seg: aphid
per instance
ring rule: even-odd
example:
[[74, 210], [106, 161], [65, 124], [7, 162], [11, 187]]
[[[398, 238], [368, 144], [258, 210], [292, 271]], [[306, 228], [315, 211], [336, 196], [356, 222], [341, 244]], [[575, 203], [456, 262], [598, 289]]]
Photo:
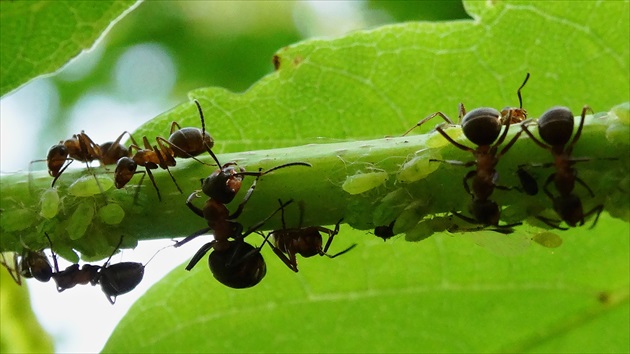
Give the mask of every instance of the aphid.
[[[271, 234], [272, 240], [270, 245], [278, 257], [294, 272], [298, 272], [296, 255], [298, 254], [306, 258], [318, 255], [333, 258], [346, 253], [356, 246], [355, 244], [333, 255], [329, 255], [327, 252], [333, 240], [334, 236], [338, 234], [340, 224], [343, 219], [340, 219], [336, 224], [334, 230], [329, 229], [321, 226], [315, 226], [292, 228], [287, 228], [284, 216], [284, 208], [282, 202], [279, 200], [282, 210], [281, 215], [282, 225], [282, 229], [271, 231], [267, 236], [268, 238]], [[324, 247], [322, 247], [323, 241], [320, 233], [328, 234], [328, 239]]]
[[52, 276], [56, 283], [59, 292], [72, 288], [77, 285], [82, 284], [84, 285], [89, 283], [93, 285], [100, 284], [102, 290], [111, 304], [114, 304], [117, 296], [127, 293], [136, 288], [138, 284], [142, 281], [145, 267], [157, 253], [163, 249], [158, 250], [150, 260], [145, 264], [134, 262], [120, 262], [109, 266], [109, 262], [113, 256], [118, 251], [123, 240], [122, 235], [119, 242], [112, 253], [102, 266], [87, 264], [80, 266], [77, 264], [73, 264], [62, 271], [59, 271], [56, 255], [52, 249], [52, 243], [48, 235], [46, 235], [51, 246], [55, 271]]
[[516, 172], [520, 182], [521, 187], [518, 189], [529, 195], [536, 195], [538, 192], [538, 187], [536, 179], [525, 169], [525, 165], [519, 165]]
[[[539, 134], [544, 143], [534, 136], [528, 129], [526, 125], [521, 125], [523, 131], [539, 146], [551, 152], [555, 162], [540, 165], [544, 167], [555, 166], [556, 172], [550, 175], [544, 183], [543, 190], [553, 203], [553, 208], [563, 221], [572, 227], [581, 226], [585, 223], [585, 218], [595, 213], [597, 214], [590, 229], [594, 227], [603, 209], [603, 205], [597, 205], [588, 212], [584, 213], [580, 198], [573, 192], [576, 182], [583, 186], [593, 198], [595, 193], [577, 175], [577, 170], [572, 167], [576, 162], [590, 161], [590, 158], [571, 158], [572, 151], [581, 134], [584, 123], [586, 112], [592, 111], [590, 107], [584, 106], [582, 110], [580, 122], [575, 135], [573, 135], [574, 117], [571, 111], [565, 107], [554, 107], [546, 111], [537, 121]], [[538, 216], [544, 223], [557, 229], [567, 230], [559, 226], [560, 221]], [[554, 197], [548, 188], [553, 181], [559, 196]]]
[[396, 222], [396, 220], [394, 220], [388, 225], [379, 226], [375, 227], [374, 231], [374, 235], [378, 237], [383, 239], [383, 241], [386, 241], [395, 235], [393, 229]]

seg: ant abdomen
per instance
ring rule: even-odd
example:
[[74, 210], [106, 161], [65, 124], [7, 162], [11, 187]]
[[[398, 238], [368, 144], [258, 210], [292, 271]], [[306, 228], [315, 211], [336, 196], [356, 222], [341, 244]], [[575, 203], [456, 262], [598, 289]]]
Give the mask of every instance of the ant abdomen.
[[258, 249], [247, 243], [242, 241], [228, 241], [230, 245], [227, 249], [216, 249], [208, 256], [209, 267], [214, 277], [221, 283], [229, 287], [239, 289], [252, 287], [256, 285], [263, 279], [266, 274], [266, 265], [264, 260]]
[[548, 144], [552, 146], [563, 146], [568, 143], [572, 135], [574, 128], [574, 117], [572, 112], [566, 107], [557, 106], [550, 109], [543, 113], [538, 120], [538, 132], [542, 139]]
[[214, 144], [214, 140], [207, 132], [203, 131], [203, 139], [200, 131], [198, 128], [185, 127], [173, 132], [167, 140], [174, 145], [173, 152], [175, 157], [184, 158], [189, 158], [192, 156], [197, 156], [208, 150], [213, 148]]
[[473, 143], [479, 146], [488, 145], [492, 144], [496, 140], [500, 133], [502, 128], [501, 117], [501, 113], [493, 108], [484, 107], [482, 108], [477, 108], [470, 111], [463, 117], [461, 124], [465, 136]]

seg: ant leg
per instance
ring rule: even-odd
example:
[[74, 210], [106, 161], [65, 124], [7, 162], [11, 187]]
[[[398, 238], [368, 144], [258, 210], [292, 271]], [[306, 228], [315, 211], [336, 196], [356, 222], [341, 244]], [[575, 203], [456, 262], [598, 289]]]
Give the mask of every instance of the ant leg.
[[470, 195], [474, 197], [474, 194], [472, 193], [468, 184], [468, 180], [473, 177], [476, 176], [477, 172], [478, 171], [472, 170], [474, 171], [469, 171], [465, 176], [463, 180], [463, 183], [465, 191]]
[[[178, 146], [167, 140], [161, 137], [156, 137], [156, 141], [157, 141], [159, 146], [162, 150], [163, 151], [167, 153], [167, 156], [172, 156], [172, 150], [170, 149], [176, 150], [184, 155], [186, 155], [196, 161], [200, 163], [209, 166], [213, 166], [198, 159], [194, 156], [185, 151]], [[162, 144], [166, 144], [169, 146], [167, 147]]]
[[465, 108], [463, 102], [460, 102], [458, 106], [458, 124], [462, 125], [461, 124], [461, 122], [463, 118], [466, 114], [467, 113]]
[[161, 195], [153, 176], [149, 168], [147, 167], [145, 167], [146, 171], [146, 175], [147, 173], [157, 193], [158, 199], [160, 202], [161, 200]]
[[355, 243], [344, 250], [337, 253], [333, 255], [329, 255], [325, 253], [323, 254], [326, 256], [332, 259], [333, 258], [335, 258], [348, 252], [357, 246], [357, 244]]
[[588, 188], [588, 186], [583, 180], [576, 176], [575, 179], [581, 185], [588, 191], [591, 197], [595, 197], [594, 193], [593, 192], [589, 186]]
[[[522, 133], [522, 131], [519, 131], [505, 147], [501, 150], [499, 154], [496, 155], [496, 159], [498, 159], [504, 155], [514, 144], [518, 138], [519, 138]], [[497, 146], [499, 145], [494, 145]]]
[[44, 232], [45, 236], [47, 239], [49, 243], [51, 252], [52, 254], [53, 262], [55, 270], [55, 273], [59, 273], [60, 272], [59, 270], [57, 258], [56, 254], [54, 252], [52, 242], [47, 232]]
[[[137, 202], [138, 196], [139, 196], [140, 188], [146, 175], [146, 172], [142, 171], [134, 172], [136, 173], [142, 173], [142, 176], [140, 180], [138, 185], [136, 186], [136, 190], [134, 194], [133, 202], [134, 206]], [[159, 196], [159, 191], [158, 193], [158, 198]]]
[[[261, 176], [257, 176], [257, 177], [252, 184], [248, 190], [245, 196], [242, 201], [238, 206], [236, 211], [229, 216], [228, 216], [227, 220], [232, 220], [238, 218], [242, 212], [246, 204], [255, 190], [258, 179]], [[263, 225], [261, 223], [261, 225], [259, 227]]]
[[5, 252], [1, 252], [0, 255], [1, 261], [0, 259], [0, 264], [5, 267], [12, 278], [17, 284], [21, 286], [22, 285], [21, 278], [22, 278], [20, 273], [18, 269], [19, 265], [18, 264], [18, 258], [17, 253], [13, 253], [13, 266], [10, 266], [7, 262], [5, 255]]
[[192, 258], [188, 265], [184, 268], [188, 271], [189, 271], [204, 257], [206, 253], [212, 249], [216, 243], [216, 239], [202, 246], [196, 253]]
[[[179, 124], [177, 122], [173, 121], [171, 124], [170, 133], [168, 134], [172, 135], [174, 131], [179, 130], [181, 130], [181, 128]], [[176, 128], [178, 129], [175, 129]]]
[[578, 140], [580, 138], [585, 119], [586, 112], [589, 111], [593, 114], [593, 110], [587, 105], [585, 105], [582, 110], [581, 115], [579, 126], [574, 137], [565, 150], [566, 150], [569, 155], [571, 153], [574, 146]]
[[244, 238], [250, 234], [254, 232], [270, 219], [279, 211], [281, 210], [293, 202], [293, 200], [292, 199], [287, 202], [283, 204], [271, 214], [261, 221], [249, 228], [246, 232], [242, 234], [241, 238]]
[[561, 227], [559, 226], [561, 221], [560, 221], [553, 219], [548, 218], [541, 216], [536, 216], [536, 218], [544, 223], [549, 226], [550, 226], [555, 229], [562, 230], [568, 230], [568, 228]]
[[[274, 252], [279, 259], [290, 269], [295, 273], [299, 272], [297, 265], [297, 261], [295, 255], [295, 254], [290, 253], [290, 258], [286, 255], [277, 247], [271, 242], [266, 241], [273, 232], [270, 232], [265, 238], [265, 240], [263, 243], [267, 242]], [[264, 234], [260, 231], [259, 234], [264, 237]], [[258, 250], [262, 249], [262, 244], [261, 246]]]
[[282, 203], [281, 199], [278, 199], [279, 204], [281, 208], [281, 216], [282, 228], [285, 229], [286, 229], [285, 216], [284, 218], [285, 213], [284, 212], [284, 208], [282, 207], [283, 203]]
[[188, 236], [182, 240], [175, 243], [174, 246], [176, 248], [180, 247], [185, 244], [197, 237], [207, 233], [209, 231], [213, 229], [209, 227], [206, 228], [202, 229]]
[[551, 151], [551, 147], [547, 145], [542, 142], [537, 138], [530, 132], [525, 124], [521, 124], [521, 127], [524, 132], [529, 136], [529, 138], [539, 146], [544, 149]]
[[596, 206], [584, 215], [584, 219], [585, 218], [591, 215], [596, 212], [597, 212], [595, 219], [593, 222], [593, 223], [589, 229], [593, 229], [595, 226], [600, 216], [600, 215], [604, 208], [604, 206], [600, 204], [601, 205]]
[[421, 126], [421, 125], [435, 117], [438, 116], [445, 120], [448, 124], [453, 125], [455, 125], [453, 121], [447, 116], [443, 113], [438, 111], [424, 118], [417, 123], [412, 127], [405, 132], [402, 136], [406, 136], [409, 133], [414, 129]]
[[334, 231], [320, 226], [316, 227], [318, 231], [324, 232], [328, 234], [329, 236], [326, 244], [323, 250], [323, 254], [319, 254], [321, 255], [325, 254], [328, 250], [330, 246], [335, 235], [337, 235], [339, 231], [340, 225], [340, 224], [343, 220], [343, 218], [342, 218], [336, 223]]
[[[106, 261], [101, 268], [106, 268], [109, 262], [113, 256], [119, 249], [122, 244], [124, 236], [125, 235], [121, 235], [120, 239], [111, 255], [109, 257]], [[96, 281], [92, 284], [95, 285]]]
[[553, 201], [554, 198], [548, 188], [549, 184], [554, 180], [556, 173], [551, 173], [545, 182], [543, 186], [543, 190], [548, 197]]
[[192, 203], [192, 200], [200, 197], [197, 191], [195, 191], [187, 198], [186, 203], [189, 209], [199, 216], [203, 218], [204, 218], [203, 211]]
[[[512, 111], [511, 108], [508, 112], [508, 116], [506, 118], [507, 123], [504, 128], [502, 133], [499, 138], [496, 142], [491, 148], [495, 149], [500, 145], [502, 144], [506, 137], [508, 132], [509, 132], [509, 128], [511, 124], [512, 115]], [[503, 151], [507, 151], [511, 145], [512, 144], [508, 144], [508, 147]], [[521, 134], [517, 134], [517, 136], [519, 135]]]
[[452, 214], [457, 217], [469, 223], [474, 224], [478, 224], [480, 223], [476, 220], [470, 217], [464, 215], [460, 213], [455, 211], [451, 211]]
[[445, 139], [458, 148], [465, 151], [469, 152], [474, 153], [475, 150], [471, 148], [461, 144], [452, 139], [449, 135], [444, 132], [441, 126], [439, 126], [435, 128]]

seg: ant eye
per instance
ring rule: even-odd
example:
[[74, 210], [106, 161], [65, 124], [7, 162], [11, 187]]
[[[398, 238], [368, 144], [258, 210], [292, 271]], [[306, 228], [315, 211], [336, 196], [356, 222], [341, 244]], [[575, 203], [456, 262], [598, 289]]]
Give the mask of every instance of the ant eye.
[[467, 113], [462, 120], [462, 128], [465, 135], [470, 141], [477, 145], [489, 145], [497, 139], [501, 131], [502, 126], [500, 117], [502, 116], [496, 109], [490, 108], [477, 108]]

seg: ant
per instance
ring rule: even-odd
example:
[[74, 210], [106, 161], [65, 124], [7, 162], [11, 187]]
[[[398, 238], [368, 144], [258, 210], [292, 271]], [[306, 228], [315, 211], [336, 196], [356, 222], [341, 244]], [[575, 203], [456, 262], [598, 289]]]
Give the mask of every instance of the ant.
[[517, 95], [519, 100], [519, 108], [511, 107], [504, 107], [501, 111], [501, 119], [503, 124], [505, 125], [508, 119], [508, 115], [511, 114], [509, 120], [510, 124], [516, 124], [525, 121], [527, 118], [527, 111], [523, 107], [521, 92], [521, 90], [525, 85], [530, 77], [530, 73], [527, 73], [525, 78], [523, 82], [517, 91]]
[[7, 268], [8, 271], [11, 276], [18, 285], [22, 284], [21, 278], [34, 278], [39, 281], [43, 282], [47, 282], [51, 279], [53, 272], [51, 265], [43, 251], [35, 251], [24, 249], [20, 258], [15, 252], [13, 255], [13, 266], [9, 266], [3, 253], [0, 263]]
[[[580, 122], [577, 130], [572, 140], [574, 125], [574, 115], [567, 107], [554, 107], [543, 113], [537, 121], [538, 131], [542, 141], [535, 137], [529, 130], [526, 125], [521, 125], [523, 131], [538, 145], [544, 149], [549, 150], [554, 158], [554, 162], [536, 166], [545, 167], [555, 166], [556, 171], [547, 178], [543, 187], [545, 194], [552, 200], [554, 209], [561, 219], [572, 227], [584, 225], [586, 217], [596, 213], [595, 220], [590, 228], [594, 227], [603, 209], [602, 204], [596, 206], [588, 212], [584, 213], [580, 198], [573, 192], [576, 182], [583, 186], [593, 198], [595, 193], [577, 175], [577, 171], [571, 166], [577, 162], [589, 161], [589, 158], [572, 158], [571, 155], [574, 147], [581, 135], [587, 110], [593, 112], [591, 108], [585, 105], [582, 110]], [[568, 229], [559, 226], [560, 221], [538, 216], [537, 218], [553, 228], [564, 230]], [[555, 198], [548, 188], [553, 180], [559, 195]]]
[[[135, 141], [132, 135], [125, 130], [114, 142], [107, 142], [99, 146], [82, 130], [81, 133], [73, 135], [73, 137], [64, 141], [60, 141], [59, 144], [54, 145], [49, 149], [46, 160], [49, 174], [54, 178], [51, 186], [54, 186], [57, 180], [74, 160], [85, 162], [88, 169], [90, 169], [89, 163], [95, 160], [99, 160], [102, 165], [111, 165], [116, 163], [120, 158], [129, 156], [129, 150], [119, 142], [125, 134], [129, 135], [135, 145]], [[35, 160], [30, 163], [41, 161], [44, 160]]]
[[208, 199], [202, 211], [190, 202], [194, 198], [199, 196], [195, 193], [191, 194], [186, 203], [192, 211], [208, 220], [209, 227], [198, 231], [175, 244], [175, 247], [179, 247], [213, 228], [214, 232], [214, 240], [202, 246], [194, 255], [185, 269], [189, 271], [203, 258], [208, 251], [213, 250], [208, 257], [209, 267], [215, 278], [226, 286], [239, 289], [252, 287], [258, 284], [266, 274], [266, 264], [260, 252], [267, 239], [263, 241], [262, 245], [256, 248], [245, 242], [244, 238], [259, 228], [281, 209], [293, 202], [290, 200], [260, 222], [243, 232], [243, 225], [233, 220], [239, 215], [244, 205], [250, 197], [256, 182], [255, 180], [253, 185], [235, 213], [230, 216], [226, 206], [212, 199]]
[[[489, 199], [495, 188], [506, 190], [511, 188], [495, 184], [498, 177], [498, 173], [495, 168], [499, 160], [514, 144], [523, 131], [519, 131], [498, 153], [498, 147], [504, 142], [511, 124], [511, 110], [509, 110], [503, 125], [500, 112], [492, 108], [477, 108], [465, 114], [461, 121], [461, 126], [464, 134], [469, 141], [478, 146], [474, 149], [456, 142], [442, 128], [443, 123], [434, 128], [450, 143], [461, 150], [471, 152], [476, 159], [466, 162], [451, 160], [442, 160], [430, 159], [431, 162], [440, 162], [465, 167], [476, 166], [476, 169], [467, 173], [463, 180], [465, 191], [473, 197], [469, 209], [474, 219], [453, 211], [454, 215], [470, 223], [497, 227], [501, 232], [522, 223], [499, 225], [500, 209], [497, 203]], [[417, 124], [423, 123], [436, 116], [440, 116], [449, 124], [454, 125], [453, 121], [441, 112], [436, 112]], [[460, 116], [463, 111], [463, 105], [460, 104]], [[472, 189], [468, 184], [472, 178]]]
[[[135, 149], [136, 153], [132, 156], [123, 157], [118, 160], [115, 172], [115, 184], [118, 189], [123, 188], [136, 173], [143, 173], [141, 182], [147, 174], [156, 190], [159, 200], [161, 200], [161, 195], [153, 176], [151, 170], [159, 167], [166, 170], [169, 174], [179, 192], [183, 193], [169, 169], [176, 165], [175, 157], [186, 158], [191, 158], [203, 164], [207, 164], [194, 157], [206, 151], [217, 161], [217, 159], [211, 149], [214, 145], [214, 140], [205, 130], [205, 119], [199, 102], [195, 100], [200, 116], [202, 129], [190, 127], [181, 128], [177, 122], [172, 122], [170, 131], [170, 135], [168, 140], [161, 137], [156, 137], [157, 145], [151, 146], [147, 137], [143, 137], [144, 150], [134, 143], [130, 146], [130, 150]], [[138, 166], [145, 167], [145, 171], [137, 171]]]
[[134, 262], [121, 262], [109, 266], [109, 262], [113, 256], [119, 249], [123, 240], [123, 235], [112, 253], [102, 266], [98, 266], [89, 264], [85, 264], [80, 267], [79, 264], [73, 264], [62, 271], [59, 270], [57, 258], [52, 248], [52, 242], [46, 232], [45, 234], [51, 246], [55, 271], [52, 276], [56, 283], [59, 292], [72, 288], [77, 285], [82, 284], [84, 285], [89, 283], [93, 285], [100, 284], [102, 290], [111, 304], [115, 304], [117, 296], [127, 293], [136, 288], [138, 284], [142, 281], [145, 267], [157, 253], [145, 264]]
[[[316, 255], [325, 256], [332, 258], [342, 255], [354, 248], [357, 244], [354, 244], [342, 251], [332, 255], [326, 253], [332, 243], [334, 236], [338, 234], [340, 225], [343, 220], [343, 218], [336, 223], [334, 230], [329, 229], [321, 226], [314, 226], [294, 228], [287, 228], [285, 223], [284, 212], [284, 206], [280, 200], [278, 200], [282, 210], [281, 215], [282, 225], [282, 229], [269, 232], [266, 239], [271, 235], [273, 240], [270, 244], [275, 254], [294, 272], [298, 272], [296, 253], [306, 258]], [[323, 241], [320, 232], [328, 234], [328, 239], [324, 247], [322, 248]]]

